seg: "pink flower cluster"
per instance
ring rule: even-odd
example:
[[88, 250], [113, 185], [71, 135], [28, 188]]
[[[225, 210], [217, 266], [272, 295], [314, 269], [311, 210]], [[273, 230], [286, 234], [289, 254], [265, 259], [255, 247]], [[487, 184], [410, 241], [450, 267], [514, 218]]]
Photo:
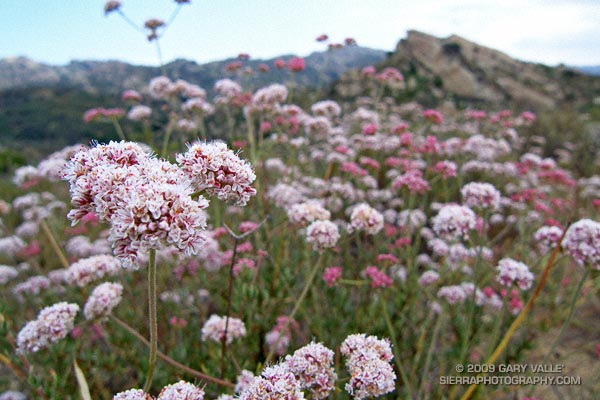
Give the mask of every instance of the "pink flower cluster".
[[393, 284], [393, 280], [388, 275], [381, 271], [375, 266], [369, 266], [364, 270], [364, 274], [371, 280], [371, 288], [384, 288], [389, 287]]
[[278, 400], [282, 399], [291, 400], [300, 400], [305, 398], [301, 389], [300, 383], [296, 378], [293, 372], [289, 370], [285, 364], [278, 364], [264, 370], [260, 376], [255, 377], [251, 383], [239, 395], [239, 400]]
[[331, 215], [329, 211], [324, 208], [318, 200], [309, 200], [308, 201], [294, 204], [287, 209], [287, 214], [290, 221], [295, 224], [305, 225], [316, 220], [329, 220]]
[[318, 399], [326, 399], [333, 390], [337, 376], [332, 366], [333, 364], [334, 352], [321, 344], [312, 342], [311, 343], [295, 351], [293, 355], [288, 355], [283, 362], [290, 372], [291, 371], [299, 382], [301, 388], [309, 390], [311, 394], [311, 398]]
[[367, 234], [374, 235], [383, 229], [384, 225], [384, 220], [383, 215], [366, 203], [362, 203], [355, 206], [352, 210], [350, 218], [350, 228], [353, 230], [365, 231]]
[[41, 310], [36, 320], [28, 322], [21, 330], [18, 334], [16, 340], [18, 353], [25, 353], [36, 352], [41, 349], [46, 348], [64, 338], [73, 329], [75, 317], [80, 307], [76, 304], [60, 302]]
[[499, 261], [497, 268], [498, 274], [496, 280], [505, 286], [511, 286], [516, 282], [520, 289], [524, 290], [528, 289], [532, 286], [534, 275], [529, 270], [528, 266], [521, 262], [508, 258], [506, 258]]
[[469, 232], [476, 227], [477, 219], [475, 214], [469, 207], [452, 204], [449, 204], [442, 207], [436, 216], [432, 219], [433, 229], [436, 234], [442, 238], [455, 239], [468, 236]]
[[256, 194], [256, 190], [251, 186], [256, 176], [250, 164], [246, 161], [241, 159], [222, 142], [202, 142], [198, 141], [188, 146], [188, 152], [177, 155], [176, 159], [184, 173], [191, 181], [195, 191], [206, 191], [207, 195], [215, 196], [219, 199], [240, 206], [246, 205], [250, 198]]
[[68, 213], [68, 217], [75, 223], [82, 219], [87, 213], [94, 212], [101, 220], [111, 223], [109, 239], [112, 243], [115, 256], [122, 260], [125, 266], [134, 266], [139, 254], [145, 254], [150, 250], [172, 245], [187, 255], [196, 254], [201, 244], [205, 242], [206, 215], [204, 209], [208, 207], [208, 203], [201, 195], [196, 201], [191, 198], [192, 188], [183, 171], [173, 164], [153, 158], [138, 144], [127, 142], [111, 142], [106, 145], [99, 145], [80, 151], [73, 156], [65, 169], [65, 179], [70, 182], [71, 202], [77, 208]]
[[391, 347], [388, 341], [379, 339], [374, 336], [367, 336], [364, 334], [354, 334], [347, 337], [341, 346], [340, 352], [347, 358], [347, 367], [351, 376], [350, 381], [346, 384], [345, 389], [349, 393], [356, 399], [363, 399], [369, 397], [377, 397], [393, 391], [395, 387], [396, 376], [390, 363], [393, 358]]
[[87, 320], [91, 320], [103, 318], [106, 318], [120, 302], [122, 298], [123, 286], [118, 283], [105, 282], [95, 288], [89, 297], [84, 307], [84, 315]]
[[499, 191], [490, 183], [471, 182], [461, 187], [461, 195], [462, 195], [464, 204], [472, 208], [495, 210], [499, 208], [501, 195]]
[[576, 222], [569, 227], [562, 242], [562, 246], [580, 266], [588, 265], [596, 270], [600, 270], [600, 223], [589, 219], [583, 219]]
[[[162, 388], [156, 400], [203, 400], [205, 394], [202, 388], [200, 388], [190, 383], [189, 383], [182, 380], [178, 382]], [[145, 392], [141, 389], [132, 389], [116, 394], [113, 398], [113, 400], [155, 400], [155, 398]]]
[[234, 339], [246, 336], [246, 330], [244, 322], [240, 319], [231, 317], [229, 318], [216, 315], [211, 315], [207, 321], [204, 324], [201, 330], [202, 340], [205, 341], [209, 339], [219, 343], [226, 337], [226, 343], [228, 344], [232, 343]]
[[337, 225], [329, 220], [316, 220], [309, 225], [306, 229], [306, 241], [311, 244], [315, 250], [321, 250], [334, 247], [339, 239], [340, 235]]

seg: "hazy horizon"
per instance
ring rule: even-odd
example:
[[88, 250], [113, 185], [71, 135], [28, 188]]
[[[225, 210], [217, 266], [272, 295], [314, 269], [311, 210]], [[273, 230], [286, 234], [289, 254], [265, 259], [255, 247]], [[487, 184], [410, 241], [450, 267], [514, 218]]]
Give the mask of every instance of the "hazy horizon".
[[[182, 7], [177, 17], [161, 39], [162, 60], [167, 63], [177, 59], [187, 59], [201, 64], [235, 57], [240, 53], [248, 53], [253, 59], [267, 59], [287, 54], [303, 56], [326, 49], [326, 44], [316, 42], [315, 38], [323, 33], [329, 35], [330, 43], [338, 43], [349, 37], [354, 38], [360, 46], [386, 51], [393, 51], [398, 41], [406, 36], [408, 30], [419, 30], [442, 38], [455, 34], [523, 61], [555, 65], [591, 66], [600, 64], [600, 4], [589, 0], [533, 0], [527, 1], [507, 0], [502, 2], [467, 0], [445, 1], [424, 0], [417, 4], [411, 1], [375, 0], [367, 3], [355, 0], [326, 1], [308, 0], [301, 2], [256, 0], [249, 2], [230, 0], [204, 3], [194, 0]], [[64, 65], [72, 61], [120, 61], [138, 65], [159, 65], [155, 46], [114, 12], [104, 17], [104, 0], [93, 0], [68, 4], [63, 1], [49, 0], [34, 3], [17, 0], [3, 0], [0, 9], [5, 21], [0, 30], [4, 42], [0, 48], [0, 58], [25, 57], [37, 62], [53, 65]], [[123, 0], [121, 10], [139, 26], [150, 17], [167, 20], [176, 7], [174, 0]]]

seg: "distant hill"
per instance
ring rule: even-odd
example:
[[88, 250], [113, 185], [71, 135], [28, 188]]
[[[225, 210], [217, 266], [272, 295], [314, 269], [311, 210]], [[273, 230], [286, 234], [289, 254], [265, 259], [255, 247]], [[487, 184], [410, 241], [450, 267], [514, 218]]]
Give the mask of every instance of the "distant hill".
[[[553, 67], [516, 60], [501, 52], [475, 43], [456, 35], [445, 38], [439, 38], [419, 31], [409, 31], [407, 37], [399, 42], [395, 50], [379, 67], [389, 66], [398, 68], [404, 74], [407, 88], [404, 92], [410, 94], [410, 98], [434, 105], [445, 100], [452, 100], [460, 104], [471, 105], [526, 108], [535, 110], [548, 109], [563, 105], [575, 106], [591, 102], [593, 98], [600, 94], [600, 79], [585, 74], [574, 69], [563, 66]], [[357, 96], [363, 89], [359, 83], [360, 79], [357, 72], [350, 72], [337, 84], [336, 91], [343, 96]]]
[[589, 75], [596, 76], [600, 76], [600, 65], [597, 65], [593, 66], [573, 66], [572, 68], [582, 72]]
[[[91, 93], [118, 93], [126, 89], [143, 89], [151, 78], [162, 74], [159, 67], [138, 66], [116, 61], [73, 61], [63, 66], [54, 66], [36, 62], [23, 57], [0, 59], [0, 90], [36, 87], [59, 87], [79, 88]], [[242, 70], [235, 72], [226, 72], [226, 66], [238, 59], [229, 59], [203, 64], [192, 61], [179, 59], [165, 65], [166, 74], [173, 79], [183, 79], [201, 86], [210, 93], [216, 80], [252, 72], [250, 77], [244, 77], [244, 81], [256, 88], [272, 82], [282, 82], [289, 79], [289, 71], [279, 70], [274, 67], [275, 59], [261, 60], [250, 59], [242, 62]], [[341, 48], [323, 52], [315, 52], [305, 57], [306, 69], [295, 77], [296, 83], [306, 87], [323, 87], [330, 84], [352, 68], [360, 68], [378, 63], [386, 57], [385, 51], [356, 46], [346, 46]], [[269, 66], [269, 72], [259, 72], [259, 63]], [[286, 55], [279, 58], [286, 60], [294, 55]]]

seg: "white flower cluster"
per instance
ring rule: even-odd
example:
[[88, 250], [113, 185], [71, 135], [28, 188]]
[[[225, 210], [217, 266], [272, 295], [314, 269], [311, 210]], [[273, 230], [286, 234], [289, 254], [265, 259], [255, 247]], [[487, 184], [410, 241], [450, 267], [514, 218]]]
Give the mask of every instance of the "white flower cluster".
[[89, 297], [84, 307], [84, 315], [87, 320], [91, 320], [101, 318], [106, 318], [120, 302], [122, 298], [123, 288], [121, 284], [117, 283], [105, 282], [95, 288]]
[[445, 239], [456, 239], [467, 236], [470, 231], [476, 227], [476, 215], [471, 209], [465, 206], [450, 204], [442, 207], [438, 213], [432, 220], [433, 230], [439, 236]]
[[500, 283], [505, 286], [512, 286], [515, 281], [521, 290], [529, 289], [532, 285], [534, 276], [529, 270], [528, 266], [521, 262], [508, 258], [504, 258], [498, 262], [497, 271], [498, 271], [497, 280]]
[[284, 102], [287, 98], [288, 92], [287, 88], [283, 85], [279, 84], [272, 84], [256, 91], [253, 97], [253, 103], [258, 106], [266, 106]]
[[134, 266], [138, 256], [146, 254], [150, 249], [159, 249], [166, 245], [172, 245], [187, 255], [196, 254], [200, 246], [205, 240], [206, 215], [204, 209], [208, 207], [208, 202], [200, 195], [196, 201], [191, 198], [192, 192], [191, 183], [179, 167], [168, 162], [151, 157], [139, 144], [121, 141], [97, 146], [79, 152], [72, 157], [66, 168], [65, 179], [69, 181], [72, 203], [77, 208], [68, 213], [68, 217], [75, 223], [84, 218], [88, 213], [93, 212], [102, 220], [111, 223], [109, 239], [112, 243], [115, 255], [127, 266]]
[[41, 310], [36, 320], [28, 322], [17, 335], [17, 352], [21, 353], [36, 352], [53, 344], [64, 338], [73, 329], [75, 317], [80, 307], [76, 304], [61, 302]]
[[204, 324], [201, 330], [201, 336], [203, 341], [209, 339], [220, 343], [223, 339], [225, 335], [225, 330], [227, 325], [226, 339], [226, 343], [230, 344], [234, 339], [246, 336], [246, 330], [244, 322], [237, 318], [230, 317], [228, 322], [228, 318], [216, 315], [211, 315], [207, 321]]
[[312, 393], [311, 398], [318, 399], [326, 399], [333, 390], [337, 376], [332, 366], [333, 362], [334, 352], [321, 344], [312, 342], [311, 343], [299, 349], [292, 355], [286, 356], [284, 363], [287, 367], [295, 376], [299, 382], [302, 389], [307, 389]]
[[250, 198], [256, 194], [256, 190], [251, 186], [256, 176], [250, 164], [246, 161], [241, 159], [222, 142], [202, 142], [198, 141], [188, 146], [188, 152], [177, 155], [176, 159], [183, 171], [192, 183], [193, 188], [196, 192], [205, 190], [208, 195], [215, 196], [219, 199], [240, 206], [246, 205]]
[[157, 400], [204, 400], [204, 391], [200, 388], [190, 383], [189, 383], [182, 380], [174, 384], [169, 385], [163, 388], [159, 394]]
[[321, 250], [326, 248], [330, 248], [335, 246], [340, 237], [338, 226], [334, 223], [328, 220], [318, 220], [311, 223], [306, 229], [307, 242], [313, 245], [313, 249], [317, 250]]
[[396, 376], [390, 363], [393, 358], [393, 355], [389, 341], [379, 339], [374, 336], [367, 336], [364, 334], [354, 334], [347, 337], [340, 348], [341, 353], [347, 357], [347, 367], [351, 375], [350, 381], [345, 386], [346, 390], [356, 399], [363, 399], [369, 397], [377, 397], [393, 391], [395, 387]]
[[581, 266], [588, 265], [597, 270], [600, 270], [600, 223], [589, 219], [583, 219], [576, 222], [569, 227], [562, 242], [562, 247], [567, 250], [573, 259]]
[[300, 383], [292, 372], [283, 364], [278, 364], [264, 370], [260, 376], [255, 377], [245, 390], [240, 393], [239, 400], [279, 400], [283, 399], [290, 400], [298, 400], [305, 399], [304, 395], [301, 389]]
[[329, 220], [331, 215], [329, 211], [323, 207], [319, 201], [315, 200], [308, 200], [308, 201], [291, 205], [287, 210], [287, 214], [289, 219], [292, 223], [304, 225], [312, 222], [316, 220]]
[[382, 214], [367, 204], [365, 203], [360, 203], [353, 208], [350, 218], [350, 226], [351, 230], [364, 230], [367, 234], [374, 235], [383, 229], [384, 225], [384, 219]]
[[342, 110], [341, 109], [340, 105], [336, 102], [332, 100], [325, 100], [312, 104], [311, 109], [312, 113], [319, 116], [324, 116], [330, 119], [340, 116]]
[[119, 260], [111, 255], [98, 255], [79, 260], [67, 268], [65, 280], [71, 286], [75, 285], [79, 287], [83, 287], [94, 281], [119, 274], [122, 270]]
[[464, 204], [473, 208], [477, 208], [495, 210], [499, 208], [501, 195], [499, 191], [490, 183], [471, 182], [461, 187], [461, 195], [462, 195]]

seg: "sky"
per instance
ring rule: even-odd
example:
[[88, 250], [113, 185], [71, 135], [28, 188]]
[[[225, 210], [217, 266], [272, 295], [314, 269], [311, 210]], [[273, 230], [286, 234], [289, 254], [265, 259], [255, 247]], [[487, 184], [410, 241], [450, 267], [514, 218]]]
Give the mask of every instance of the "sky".
[[[160, 40], [162, 60], [168, 62], [182, 57], [201, 63], [235, 57], [240, 53], [248, 53], [254, 59], [264, 59], [286, 54], [306, 55], [325, 49], [325, 44], [314, 41], [318, 35], [327, 34], [333, 44], [352, 36], [359, 45], [393, 52], [398, 41], [406, 36], [406, 31], [413, 29], [441, 37], [457, 34], [467, 39], [501, 51], [517, 59], [551, 65], [600, 65], [600, 0], [191, 0], [190, 4], [184, 5]], [[141, 65], [159, 65], [159, 58], [155, 44], [147, 41], [143, 32], [136, 30], [117, 13], [104, 15], [104, 0], [0, 0], [0, 58], [25, 56], [38, 62], [61, 65], [73, 60], [119, 60]], [[167, 21], [177, 6], [174, 0], [121, 0], [121, 11], [140, 27], [148, 18], [158, 18]]]

